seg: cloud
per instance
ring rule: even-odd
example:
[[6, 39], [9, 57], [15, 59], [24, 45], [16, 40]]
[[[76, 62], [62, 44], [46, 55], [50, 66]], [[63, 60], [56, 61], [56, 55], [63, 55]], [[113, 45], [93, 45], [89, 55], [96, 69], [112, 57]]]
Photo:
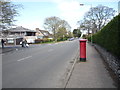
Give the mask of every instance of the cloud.
[[62, 11], [69, 11], [78, 10], [79, 6], [79, 2], [75, 1], [68, 1], [70, 2], [65, 1], [60, 3], [59, 2], [58, 8]]
[[[85, 13], [91, 8], [92, 1], [93, 2], [117, 2], [120, 0], [112, 0], [114, 1], [110, 0], [99, 0], [101, 1], [93, 0], [83, 0], [85, 1], [81, 0], [54, 0], [56, 1], [52, 0], [53, 1], [58, 4], [59, 5], [57, 5], [60, 12], [60, 16], [64, 19], [68, 21], [68, 22], [72, 27], [72, 29], [77, 28], [77, 22], [83, 18]], [[83, 6], [80, 6], [80, 3], [87, 3], [85, 2], [90, 2], [91, 4], [87, 5], [87, 4]]]
[[[11, 0], [9, 1], [20, 2], [55, 2], [55, 3], [67, 1], [72, 1], [70, 0]], [[81, 0], [77, 0], [75, 1], [84, 2], [118, 2], [120, 0], [98, 0], [100, 1], [94, 0], [83, 0], [85, 1]], [[76, 0], [71, 0], [74, 1]]]
[[88, 11], [90, 7], [90, 5], [84, 6], [86, 7], [82, 7], [78, 4], [80, 4], [80, 2], [76, 0], [77, 1], [73, 0], [71, 0], [67, 1], [69, 0], [65, 0], [56, 4], [59, 4], [57, 5], [60, 12], [60, 17], [63, 17], [61, 18], [65, 20], [71, 25], [72, 29], [77, 28], [77, 22], [81, 19], [83, 18], [84, 14], [84, 13]]

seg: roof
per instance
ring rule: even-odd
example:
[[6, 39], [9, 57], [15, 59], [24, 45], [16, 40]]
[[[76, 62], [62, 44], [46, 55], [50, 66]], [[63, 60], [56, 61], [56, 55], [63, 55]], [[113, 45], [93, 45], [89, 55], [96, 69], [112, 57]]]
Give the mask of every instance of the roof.
[[21, 26], [18, 27], [9, 29], [10, 32], [37, 32], [35, 30], [31, 30], [23, 27]]
[[47, 31], [43, 30], [38, 30], [45, 36], [49, 36], [51, 34]]
[[45, 30], [41, 30], [38, 28], [35, 29], [39, 31], [45, 36], [53, 37], [52, 36], [52, 34], [48, 33], [50, 32]]

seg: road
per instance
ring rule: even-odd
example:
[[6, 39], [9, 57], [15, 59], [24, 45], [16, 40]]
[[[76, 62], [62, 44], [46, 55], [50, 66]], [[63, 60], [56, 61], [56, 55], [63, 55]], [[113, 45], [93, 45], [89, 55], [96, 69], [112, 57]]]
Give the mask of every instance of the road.
[[78, 40], [73, 40], [75, 41], [69, 41], [57, 43], [51, 44], [33, 45], [32, 45], [28, 48], [23, 49], [12, 52], [7, 53], [2, 55], [2, 84], [3, 88], [53, 88], [60, 87], [62, 84], [62, 80], [67, 69], [70, 63], [70, 61], [72, 61], [76, 55], [79, 47], [79, 43]]

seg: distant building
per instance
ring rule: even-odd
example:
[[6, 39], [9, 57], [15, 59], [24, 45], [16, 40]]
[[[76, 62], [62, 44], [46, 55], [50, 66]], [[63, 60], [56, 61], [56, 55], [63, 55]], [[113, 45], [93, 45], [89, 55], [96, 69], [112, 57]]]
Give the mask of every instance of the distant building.
[[51, 35], [48, 31], [44, 30], [40, 30], [39, 28], [36, 28], [36, 33], [37, 39], [41, 39], [46, 38], [53, 39], [52, 33]]

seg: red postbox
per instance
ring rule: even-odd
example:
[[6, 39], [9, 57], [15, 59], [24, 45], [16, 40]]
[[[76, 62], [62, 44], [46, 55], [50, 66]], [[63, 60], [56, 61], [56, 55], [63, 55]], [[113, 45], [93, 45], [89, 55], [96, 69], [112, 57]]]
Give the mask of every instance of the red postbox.
[[86, 59], [86, 41], [88, 40], [84, 39], [80, 39], [79, 41], [80, 43], [80, 61], [84, 61], [85, 63]]

